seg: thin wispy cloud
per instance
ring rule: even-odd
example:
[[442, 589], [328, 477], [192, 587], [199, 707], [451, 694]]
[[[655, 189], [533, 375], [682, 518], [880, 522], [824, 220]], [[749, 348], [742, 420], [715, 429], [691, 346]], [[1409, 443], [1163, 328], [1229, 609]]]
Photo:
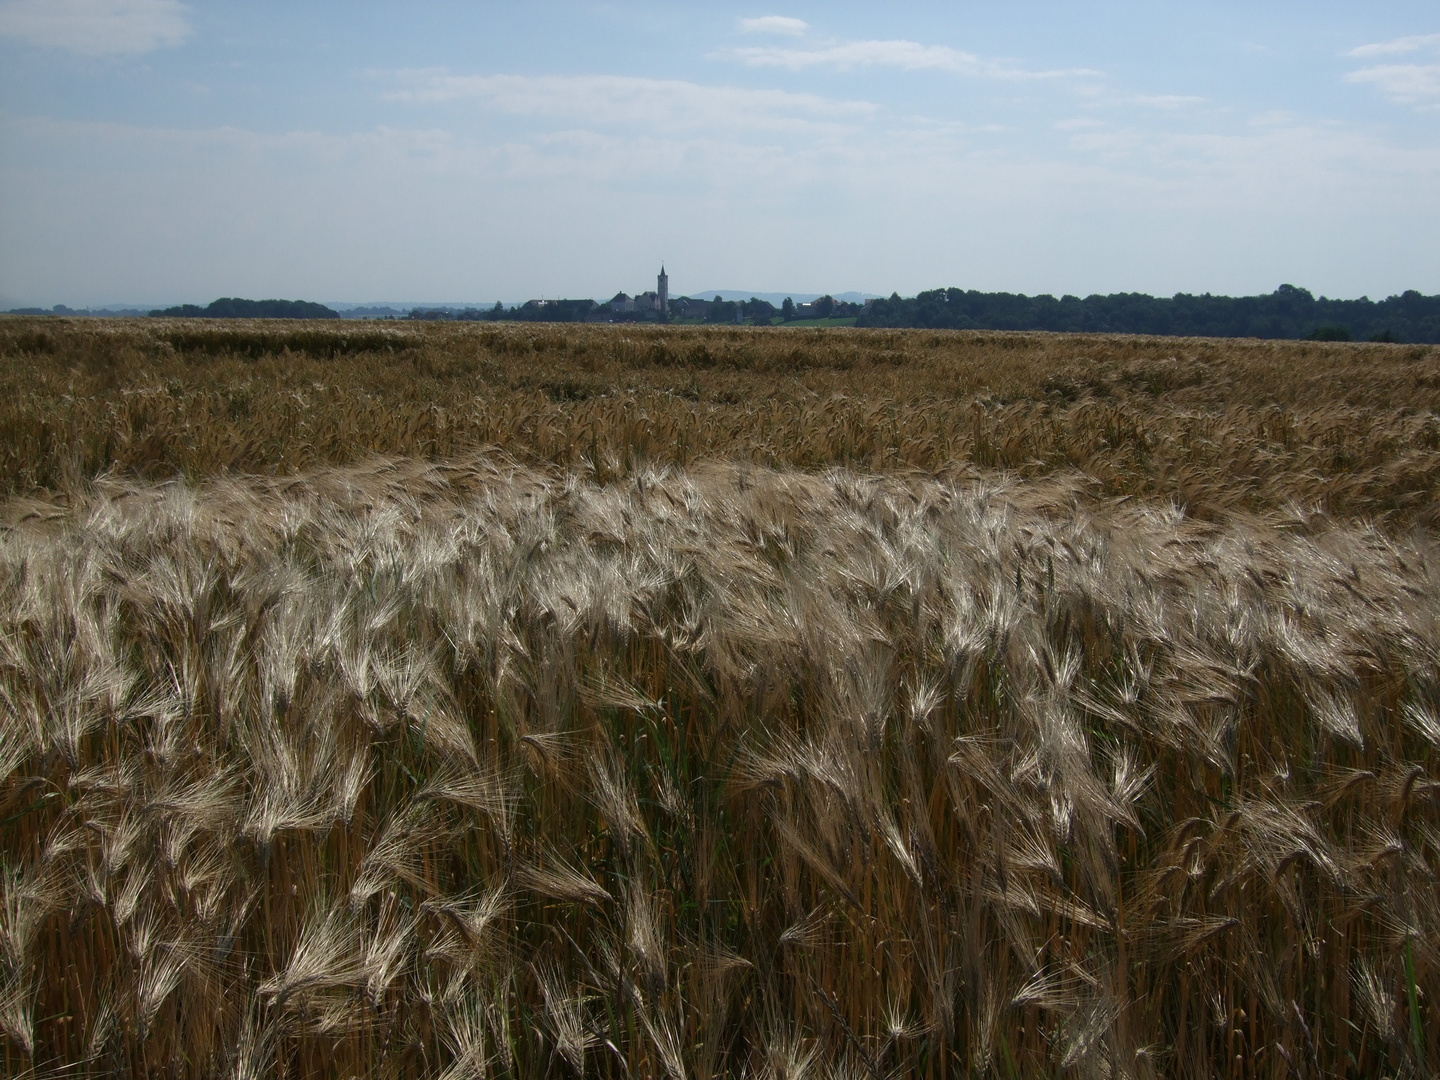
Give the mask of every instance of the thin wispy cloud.
[[188, 19], [188, 8], [177, 0], [8, 0], [0, 5], [0, 35], [35, 46], [61, 49], [84, 56], [139, 54], [183, 43], [193, 32]]
[[844, 71], [860, 68], [885, 67], [914, 71], [923, 70], [947, 71], [968, 76], [1002, 80], [1029, 80], [1094, 76], [1100, 73], [1090, 69], [1030, 70], [1005, 62], [983, 58], [975, 54], [945, 46], [926, 45], [903, 39], [889, 40], [867, 40], [827, 44], [809, 48], [774, 46], [751, 46], [727, 50], [718, 55], [755, 68], [781, 68], [794, 71], [823, 67]]
[[740, 32], [796, 37], [804, 36], [809, 27], [807, 23], [797, 18], [775, 15], [769, 15], [760, 17], [739, 19]]
[[1426, 65], [1382, 65], [1360, 69], [1347, 75], [1346, 82], [1373, 85], [1388, 97], [1400, 104], [1425, 104], [1440, 100], [1440, 64]]
[[1388, 42], [1363, 45], [1348, 52], [1348, 56], [1356, 58], [1368, 58], [1377, 56], [1406, 54], [1421, 51], [1440, 51], [1440, 34], [1430, 34], [1397, 38]]
[[[1347, 74], [1345, 78], [1348, 83], [1373, 86], [1395, 103], [1416, 106], [1426, 110], [1440, 109], [1440, 62], [1425, 63], [1383, 63], [1360, 68]], [[1387, 42], [1367, 44], [1350, 51], [1347, 56], [1361, 59], [1430, 53], [1440, 59], [1440, 34], [1401, 37]]]
[[382, 95], [388, 100], [418, 104], [473, 100], [501, 113], [559, 118], [600, 126], [648, 130], [759, 128], [769, 130], [853, 121], [874, 115], [878, 109], [873, 103], [770, 89], [710, 86], [684, 81], [608, 75], [578, 76], [463, 75], [443, 70], [413, 70], [375, 75], [393, 80], [394, 88]]

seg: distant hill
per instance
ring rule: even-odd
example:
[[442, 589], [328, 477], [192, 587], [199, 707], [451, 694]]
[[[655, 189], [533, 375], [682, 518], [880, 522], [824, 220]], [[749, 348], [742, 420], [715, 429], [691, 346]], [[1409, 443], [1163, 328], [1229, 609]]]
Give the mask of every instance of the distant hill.
[[364, 319], [405, 318], [411, 307], [398, 307], [387, 305], [373, 304], [375, 305], [358, 305], [336, 306], [336, 310], [340, 318], [347, 319]]
[[73, 309], [61, 303], [50, 308], [30, 307], [11, 308], [3, 314], [20, 315], [55, 315], [69, 317], [126, 317], [143, 316], [147, 314], [145, 309], [121, 306], [114, 306], [99, 308]]
[[322, 304], [304, 301], [270, 299], [257, 301], [237, 298], [220, 298], [203, 308], [197, 305], [187, 304], [169, 308], [152, 310], [149, 314], [153, 316], [173, 317], [246, 319], [251, 318], [297, 319], [332, 319], [340, 317], [338, 312]]
[[857, 319], [858, 326], [1114, 333], [1178, 336], [1239, 337], [1279, 339], [1356, 340], [1440, 343], [1440, 296], [1425, 296], [1413, 290], [1376, 302], [1364, 297], [1356, 300], [1317, 299], [1306, 289], [1284, 284], [1272, 294], [1244, 297], [1180, 294], [1165, 299], [1138, 293], [1063, 297], [981, 292], [955, 288], [926, 291], [908, 299], [896, 295], [869, 303]]

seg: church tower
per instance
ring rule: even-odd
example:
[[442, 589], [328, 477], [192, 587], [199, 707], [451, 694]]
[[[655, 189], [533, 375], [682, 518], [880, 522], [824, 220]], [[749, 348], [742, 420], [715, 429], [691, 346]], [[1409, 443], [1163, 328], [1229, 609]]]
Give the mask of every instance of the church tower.
[[663, 265], [657, 279], [657, 302], [660, 315], [662, 319], [668, 319], [669, 314], [668, 301], [668, 277]]

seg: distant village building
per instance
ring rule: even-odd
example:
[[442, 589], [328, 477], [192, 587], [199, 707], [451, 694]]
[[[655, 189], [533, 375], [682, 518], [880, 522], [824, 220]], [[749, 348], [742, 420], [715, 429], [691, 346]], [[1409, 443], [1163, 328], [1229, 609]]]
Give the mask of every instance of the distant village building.
[[[557, 300], [533, 299], [509, 310], [499, 304], [490, 312], [458, 315], [453, 317], [500, 319], [511, 318], [533, 321], [556, 321], [597, 323], [643, 321], [669, 322], [672, 317], [688, 320], [706, 320], [711, 306], [704, 301], [681, 297], [672, 302], [669, 293], [669, 277], [662, 263], [654, 290], [632, 295], [620, 291], [607, 301], [561, 299]], [[422, 316], [417, 309], [410, 317], [449, 318], [451, 314], [437, 310]]]
[[671, 312], [668, 289], [668, 276], [662, 264], [657, 280], [657, 289], [633, 296], [628, 295], [623, 292], [618, 293], [605, 305], [612, 313], [619, 314], [653, 315], [663, 319], [668, 318]]
[[670, 310], [673, 317], [685, 319], [705, 319], [708, 315], [710, 306], [707, 301], [682, 297], [670, 303]]

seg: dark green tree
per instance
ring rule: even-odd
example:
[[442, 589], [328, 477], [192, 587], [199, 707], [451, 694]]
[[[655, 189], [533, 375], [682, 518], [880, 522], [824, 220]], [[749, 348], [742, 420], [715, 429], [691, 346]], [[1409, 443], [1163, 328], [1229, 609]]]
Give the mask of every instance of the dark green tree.
[[[955, 288], [926, 291], [909, 298], [878, 299], [858, 312], [857, 325], [875, 327], [921, 327], [939, 329], [1015, 330], [1287, 339], [1303, 339], [1324, 332], [1323, 340], [1364, 340], [1387, 333], [1400, 342], [1440, 343], [1440, 296], [1425, 296], [1412, 290], [1380, 301], [1330, 299], [1292, 285], [1284, 285], [1271, 294], [1240, 297], [1183, 294], [1159, 298], [1137, 293], [1062, 297], [990, 293]], [[1343, 332], [1347, 338], [1329, 336]]]

